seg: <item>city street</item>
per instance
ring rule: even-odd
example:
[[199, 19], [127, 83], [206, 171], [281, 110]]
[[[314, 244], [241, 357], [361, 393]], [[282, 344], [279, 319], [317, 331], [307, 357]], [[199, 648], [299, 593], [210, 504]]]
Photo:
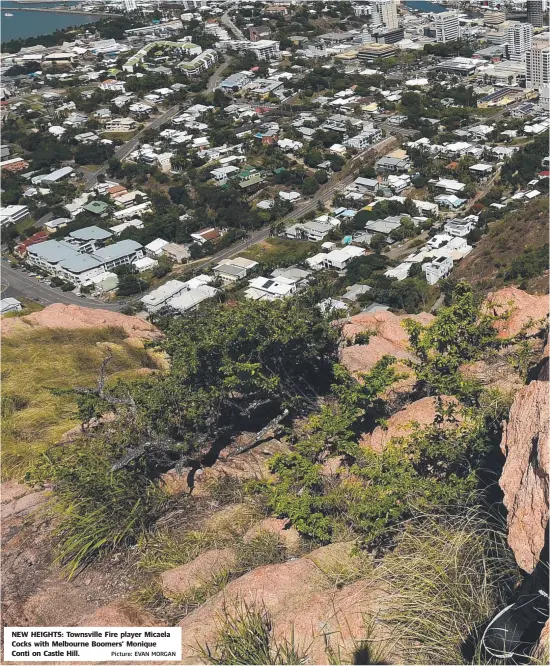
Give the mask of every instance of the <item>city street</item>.
[[70, 292], [63, 292], [58, 288], [52, 288], [26, 273], [21, 269], [15, 269], [9, 266], [6, 261], [1, 261], [1, 294], [3, 298], [8, 297], [18, 298], [22, 297], [36, 301], [43, 305], [49, 305], [55, 303], [71, 304], [96, 309], [104, 309], [116, 311], [124, 306], [120, 303], [115, 305], [103, 303], [87, 297], [82, 298]]

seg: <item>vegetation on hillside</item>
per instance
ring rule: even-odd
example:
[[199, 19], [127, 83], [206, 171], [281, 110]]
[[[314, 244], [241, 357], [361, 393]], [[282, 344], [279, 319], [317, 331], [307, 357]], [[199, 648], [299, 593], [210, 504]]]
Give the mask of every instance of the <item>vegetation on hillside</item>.
[[123, 330], [110, 328], [75, 330], [41, 329], [3, 336], [2, 344], [2, 478], [20, 477], [39, 454], [58, 442], [63, 434], [80, 423], [77, 404], [74, 396], [63, 392], [76, 386], [89, 386], [95, 382], [107, 349], [112, 350], [113, 358], [109, 366], [108, 385], [112, 385], [120, 378], [130, 379], [139, 368], [155, 368], [156, 363], [147, 351], [128, 343]]
[[547, 287], [547, 280], [539, 286], [540, 278], [548, 267], [548, 200], [541, 197], [518, 209], [508, 212], [501, 218], [490, 223], [486, 234], [482, 236], [474, 249], [454, 270], [450, 281], [465, 279], [472, 283], [477, 290], [486, 291], [498, 288], [508, 283], [516, 284], [528, 291], [538, 291], [537, 287]]
[[[286, 516], [306, 538], [326, 543], [351, 534], [372, 546], [382, 545], [389, 530], [420, 509], [460, 503], [474, 496], [479, 482], [478, 472], [491, 449], [506, 403], [495, 399], [486, 410], [479, 386], [461, 380], [458, 361], [478, 358], [497, 346], [491, 318], [482, 314], [469, 286], [462, 284], [455, 290], [450, 307], [442, 309], [430, 327], [409, 324], [412, 345], [418, 355], [416, 396], [439, 395], [454, 390], [464, 403], [460, 408], [440, 403], [436, 420], [430, 427], [413, 429], [408, 436], [392, 440], [380, 454], [358, 445], [360, 434], [371, 430], [387, 416], [384, 393], [399, 377], [389, 356], [384, 358], [358, 380], [338, 363], [339, 331], [306, 295], [285, 301], [213, 305], [188, 317], [159, 322], [166, 335], [158, 344], [170, 359], [170, 370], [110, 388], [79, 391], [76, 395], [83, 421], [112, 410], [116, 420], [92, 441], [67, 449], [50, 449], [33, 471], [33, 479], [54, 482], [60, 557], [72, 570], [120, 544], [136, 542], [162, 511], [166, 499], [158, 490], [159, 475], [169, 469], [198, 468], [214, 457], [240, 431], [266, 432], [299, 417], [302, 424], [293, 431], [291, 452], [275, 455], [270, 464], [277, 481], [250, 484], [249, 490], [279, 516]], [[343, 461], [342, 473], [335, 478], [323, 476], [323, 464], [336, 456]]]

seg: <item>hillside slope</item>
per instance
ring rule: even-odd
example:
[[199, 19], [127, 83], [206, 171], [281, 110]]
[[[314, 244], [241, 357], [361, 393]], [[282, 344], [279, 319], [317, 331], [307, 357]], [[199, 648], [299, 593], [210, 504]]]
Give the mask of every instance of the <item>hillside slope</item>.
[[[489, 231], [478, 243], [474, 249], [457, 267], [453, 273], [453, 278], [467, 280], [479, 290], [484, 292], [497, 289], [507, 283], [512, 282], [533, 293], [547, 293], [548, 279], [543, 274], [541, 255], [546, 253], [542, 249], [548, 246], [549, 225], [548, 218], [548, 200], [539, 198], [516, 211], [509, 212], [501, 219], [489, 224]], [[529, 253], [535, 251], [537, 261]], [[525, 266], [529, 267], [527, 271], [522, 270]]]
[[109, 349], [114, 356], [108, 367], [108, 382], [124, 377], [129, 378], [146, 369], [157, 368], [157, 361], [143, 346], [143, 341], [154, 338], [159, 333], [153, 326], [136, 318], [105, 311], [93, 311], [77, 306], [54, 304], [41, 311], [24, 317], [2, 320], [2, 472], [3, 478], [13, 478], [21, 475], [36, 455], [58, 441], [64, 433], [79, 424], [76, 402], [72, 396], [55, 394], [55, 391], [81, 386], [86, 387], [95, 385], [101, 364]]

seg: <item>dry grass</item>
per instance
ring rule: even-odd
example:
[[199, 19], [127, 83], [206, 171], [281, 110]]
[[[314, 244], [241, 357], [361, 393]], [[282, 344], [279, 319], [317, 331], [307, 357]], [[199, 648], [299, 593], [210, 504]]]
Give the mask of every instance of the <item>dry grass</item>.
[[479, 626], [491, 617], [509, 592], [519, 573], [510, 550], [506, 547], [506, 533], [490, 528], [481, 510], [472, 510], [463, 516], [453, 518], [432, 516], [412, 522], [404, 532], [396, 549], [384, 558], [374, 574], [374, 579], [388, 591], [388, 603], [377, 618], [390, 628], [406, 664], [462, 664], [471, 662], [462, 652], [466, 641], [475, 635]]
[[235, 603], [232, 607], [225, 606], [222, 612], [218, 617], [218, 629], [216, 639], [212, 645], [199, 645], [198, 650], [201, 661], [208, 664], [303, 664], [307, 662], [307, 652], [308, 646], [296, 646], [293, 635], [286, 639], [278, 640], [274, 638], [272, 622], [267, 610], [263, 607], [250, 605], [243, 601]]
[[21, 477], [37, 455], [59, 440], [64, 433], [79, 424], [76, 401], [69, 395], [55, 395], [52, 390], [67, 389], [79, 386], [95, 386], [100, 366], [106, 354], [106, 346], [112, 350], [114, 357], [108, 369], [109, 375], [108, 383], [137, 377], [136, 370], [146, 367], [155, 367], [155, 362], [146, 350], [127, 343], [124, 332], [120, 329], [105, 328], [80, 330], [43, 329], [6, 336], [2, 343], [2, 478]]

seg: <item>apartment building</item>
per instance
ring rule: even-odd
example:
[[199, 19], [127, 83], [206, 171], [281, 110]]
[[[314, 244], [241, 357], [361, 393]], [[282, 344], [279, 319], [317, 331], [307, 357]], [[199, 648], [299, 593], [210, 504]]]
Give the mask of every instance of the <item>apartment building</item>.
[[527, 22], [535, 27], [543, 27], [543, 0], [526, 0], [527, 18]]
[[506, 30], [506, 43], [510, 60], [517, 61], [525, 60], [527, 50], [531, 48], [533, 33], [533, 26], [528, 23], [522, 23], [516, 21], [510, 22]]
[[90, 253], [83, 252], [80, 247], [65, 239], [61, 241], [51, 240], [31, 246], [27, 249], [27, 262], [38, 266], [49, 273], [76, 284], [83, 284], [92, 278], [117, 266], [130, 264], [144, 256], [142, 245], [132, 240], [125, 240], [94, 250]]
[[382, 25], [387, 28], [394, 29], [399, 28], [397, 10], [397, 4], [395, 0], [374, 0], [371, 5], [371, 21], [373, 25]]
[[460, 30], [458, 14], [455, 12], [449, 11], [436, 14], [434, 21], [436, 36], [436, 41], [439, 43], [445, 43], [458, 40], [460, 36]]
[[263, 60], [280, 59], [279, 42], [272, 40], [262, 39], [258, 41], [249, 43], [248, 48], [254, 54], [258, 60]]
[[344, 146], [354, 148], [361, 150], [381, 140], [382, 138], [382, 131], [379, 129], [372, 128], [363, 130], [361, 133], [344, 141]]
[[526, 53], [526, 88], [533, 89], [539, 90], [542, 86], [550, 84], [550, 44], [547, 39], [538, 39], [536, 38], [532, 40], [531, 48]]
[[198, 76], [212, 67], [218, 62], [218, 55], [216, 51], [212, 49], [208, 49], [188, 62], [180, 63], [179, 67], [190, 77], [194, 77]]

